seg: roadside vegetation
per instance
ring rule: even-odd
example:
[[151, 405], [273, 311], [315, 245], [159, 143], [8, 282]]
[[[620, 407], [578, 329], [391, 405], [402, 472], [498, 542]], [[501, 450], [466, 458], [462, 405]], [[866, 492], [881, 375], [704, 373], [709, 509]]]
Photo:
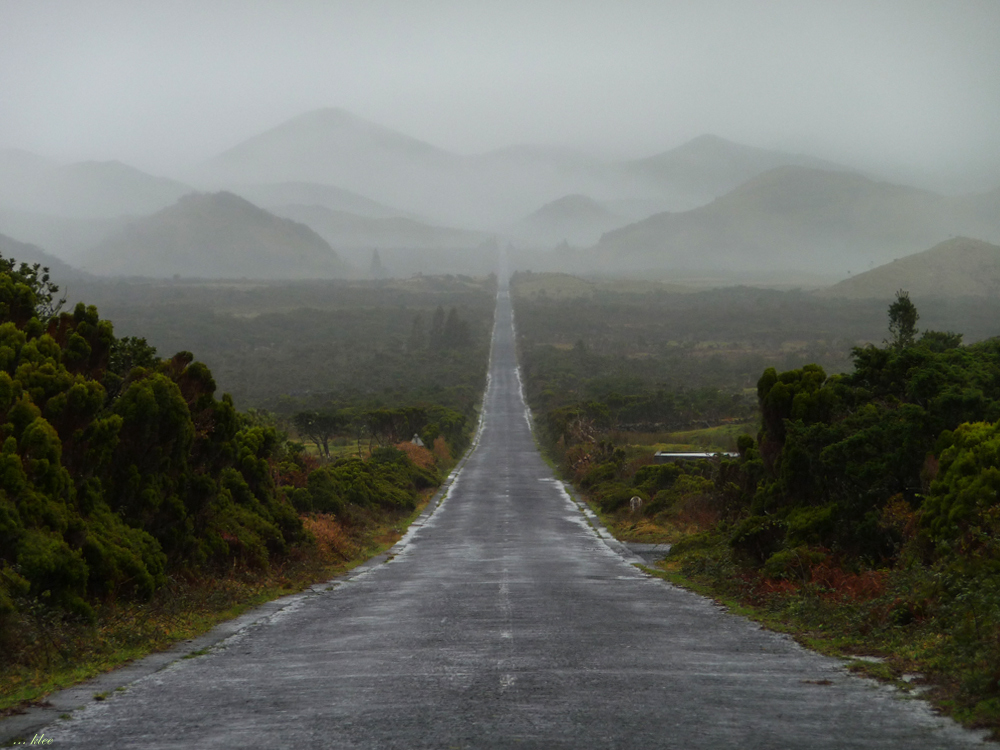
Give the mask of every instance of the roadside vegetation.
[[[284, 404], [285, 416], [256, 409], [239, 412], [230, 394], [220, 396], [212, 371], [186, 350], [164, 359], [144, 337], [118, 336], [112, 324], [83, 302], [67, 313], [45, 269], [0, 259], [0, 550], [0, 710], [13, 710], [53, 690], [203, 631], [253, 605], [337, 574], [391, 545], [429, 499], [468, 444], [485, 375], [490, 327], [485, 320], [444, 308], [439, 295], [424, 296], [428, 342], [420, 349], [411, 340], [395, 360], [373, 329], [386, 317], [354, 305], [352, 313], [368, 338], [340, 356], [384, 364], [377, 379], [359, 365], [349, 386], [299, 398], [280, 398], [287, 381], [275, 376], [260, 402]], [[395, 305], [409, 341], [423, 333], [422, 312]], [[423, 388], [436, 361], [446, 373], [436, 391]], [[411, 377], [402, 360], [419, 360], [420, 377]], [[352, 450], [336, 453], [322, 447], [353, 440]], [[301, 366], [291, 355], [269, 372]], [[479, 284], [479, 295], [492, 301], [490, 280]], [[325, 324], [335, 331], [342, 320], [333, 314]], [[230, 336], [241, 330], [233, 317]], [[326, 418], [322, 434], [313, 428]]]
[[[673, 374], [666, 358], [643, 366], [620, 365], [614, 390], [602, 380], [617, 364], [590, 341], [615, 334], [611, 324], [590, 339], [577, 321], [560, 335], [580, 338], [580, 345], [566, 350], [543, 342], [554, 337], [554, 323], [535, 326], [530, 311], [536, 300], [515, 297], [520, 347], [540, 443], [565, 476], [586, 497], [615, 535], [627, 540], [674, 543], [657, 574], [711, 596], [826, 653], [855, 657], [850, 668], [890, 681], [907, 690], [922, 687], [934, 703], [968, 725], [1000, 729], [1000, 477], [1000, 339], [986, 339], [966, 346], [960, 333], [918, 329], [919, 314], [905, 291], [889, 304], [880, 309], [881, 340], [848, 349], [849, 367], [840, 373], [809, 362], [761, 366], [748, 405], [740, 378], [724, 380], [725, 368], [693, 356], [685, 363], [691, 376], [684, 385], [669, 387]], [[736, 451], [738, 458], [654, 465], [653, 450], [662, 446]], [[592, 320], [625, 318], [622, 309], [594, 313]], [[713, 393], [683, 386], [706, 381], [720, 384]], [[737, 437], [725, 427], [748, 421], [753, 426]], [[763, 359], [779, 356], [774, 346], [759, 353]], [[685, 441], [675, 431], [686, 428]]]

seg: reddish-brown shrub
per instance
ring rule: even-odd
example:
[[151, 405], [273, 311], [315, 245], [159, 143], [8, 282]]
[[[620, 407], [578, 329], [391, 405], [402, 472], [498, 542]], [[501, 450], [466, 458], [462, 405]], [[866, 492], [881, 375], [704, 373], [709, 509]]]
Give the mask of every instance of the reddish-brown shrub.
[[313, 535], [323, 558], [328, 561], [339, 559], [347, 560], [353, 558], [358, 552], [357, 546], [347, 533], [342, 523], [334, 515], [321, 513], [302, 517], [304, 529]]
[[412, 463], [419, 467], [427, 469], [435, 467], [435, 455], [425, 447], [420, 446], [408, 441], [404, 441], [394, 446], [399, 450], [406, 454]]
[[451, 458], [450, 450], [446, 441], [443, 437], [439, 436], [434, 440], [433, 447], [433, 453], [440, 463], [450, 462]]
[[865, 571], [861, 573], [851, 573], [827, 561], [823, 561], [811, 569], [811, 582], [825, 588], [824, 596], [828, 598], [846, 599], [857, 602], [867, 601], [878, 597], [885, 593], [889, 573], [885, 571]]

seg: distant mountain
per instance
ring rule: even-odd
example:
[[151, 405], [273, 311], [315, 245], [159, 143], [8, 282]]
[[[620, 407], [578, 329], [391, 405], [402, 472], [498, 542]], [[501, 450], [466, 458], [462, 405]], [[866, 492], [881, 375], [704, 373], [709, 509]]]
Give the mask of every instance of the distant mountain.
[[13, 259], [19, 263], [24, 262], [30, 264], [38, 263], [42, 266], [49, 268], [52, 279], [58, 286], [68, 281], [85, 278], [89, 275], [82, 272], [41, 249], [36, 245], [20, 242], [4, 234], [0, 234], [0, 256], [6, 259]]
[[310, 227], [335, 248], [390, 248], [451, 249], [476, 247], [489, 238], [485, 233], [435, 226], [404, 217], [385, 217], [379, 218], [359, 215], [344, 211], [335, 211], [322, 206], [289, 205], [271, 209], [275, 214], [300, 222]]
[[676, 197], [675, 207], [692, 208], [706, 203], [733, 190], [740, 185], [763, 173], [782, 166], [798, 166], [831, 171], [851, 171], [847, 167], [805, 155], [769, 150], [735, 143], [714, 135], [705, 134], [673, 149], [647, 158], [623, 162], [617, 167], [625, 174], [658, 190], [662, 194]]
[[372, 170], [397, 168], [401, 163], [417, 163], [430, 166], [454, 161], [457, 157], [414, 138], [365, 120], [339, 108], [328, 108], [305, 113], [235, 146], [206, 162], [202, 167], [209, 177], [232, 184], [244, 184], [288, 181], [331, 182], [330, 177], [357, 168]]
[[508, 229], [509, 233], [530, 244], [549, 247], [565, 241], [573, 245], [589, 245], [595, 243], [608, 230], [628, 224], [628, 219], [610, 210], [599, 202], [585, 195], [568, 195], [546, 204]]
[[[444, 150], [404, 134], [363, 119], [341, 109], [333, 108], [306, 113], [239, 144], [202, 164], [191, 177], [201, 184], [228, 190], [241, 185], [292, 182], [303, 182], [336, 185], [386, 205], [448, 224], [489, 226], [500, 216], [506, 216], [505, 201], [524, 199], [511, 192], [504, 179], [491, 180], [467, 158]], [[518, 180], [521, 190], [525, 189], [524, 180]]]
[[34, 213], [0, 208], [0, 232], [39, 246], [73, 265], [81, 253], [102, 242], [131, 221], [134, 217], [122, 216], [111, 218], [76, 218]]
[[169, 205], [192, 189], [188, 186], [170, 179], [154, 176], [117, 161], [90, 161], [61, 166], [56, 166], [39, 157], [23, 152], [3, 152], [0, 156], [0, 205], [6, 209], [40, 214], [79, 218], [103, 218], [147, 214]]
[[335, 211], [343, 211], [362, 216], [381, 218], [407, 216], [407, 212], [400, 209], [390, 207], [354, 192], [330, 185], [304, 182], [285, 182], [235, 187], [231, 191], [266, 209], [282, 206], [298, 205], [303, 206], [319, 206]]
[[84, 255], [81, 264], [84, 269], [97, 274], [123, 276], [226, 278], [284, 279], [344, 276], [347, 266], [323, 239], [305, 225], [274, 215], [231, 193], [221, 192], [214, 194], [189, 194], [175, 204], [148, 217], [136, 220]]
[[827, 297], [872, 298], [892, 299], [897, 289], [907, 290], [915, 300], [921, 297], [1000, 296], [1000, 246], [959, 236], [941, 243], [928, 250], [911, 255], [856, 275], [815, 294]]
[[199, 178], [214, 184], [231, 186], [287, 182], [303, 182], [341, 185], [353, 191], [382, 200], [389, 181], [405, 179], [404, 194], [414, 188], [411, 178], [443, 173], [461, 161], [460, 157], [398, 132], [357, 117], [342, 109], [332, 107], [303, 114], [239, 144], [202, 164], [197, 173]]
[[[832, 164], [805, 156], [743, 146], [714, 136], [704, 136], [665, 153], [643, 159], [614, 162], [557, 146], [517, 145], [477, 155], [459, 155], [361, 118], [340, 109], [324, 109], [301, 115], [241, 143], [200, 165], [190, 179], [213, 189], [226, 188], [260, 201], [262, 195], [241, 188], [247, 184], [308, 183], [332, 185], [437, 223], [491, 231], [511, 225], [544, 204], [571, 194], [587, 195], [630, 219], [642, 218], [657, 210], [685, 210], [705, 203], [766, 170], [782, 165], [839, 168]], [[279, 202], [269, 195], [263, 202], [270, 205], [313, 204], [365, 215], [359, 207], [299, 198]]]
[[6, 189], [19, 183], [23, 186], [27, 183], [33, 183], [38, 175], [57, 166], [55, 163], [39, 155], [19, 149], [0, 149], [0, 188]]
[[988, 213], [990, 195], [947, 198], [925, 191], [871, 180], [856, 174], [797, 167], [782, 167], [762, 174], [708, 205], [680, 213], [663, 213], [605, 234], [594, 248], [566, 255], [565, 262], [604, 270], [699, 269], [726, 268], [734, 271], [789, 270], [844, 273], [889, 261], [956, 235], [977, 233], [986, 240], [1000, 239], [1000, 212]]

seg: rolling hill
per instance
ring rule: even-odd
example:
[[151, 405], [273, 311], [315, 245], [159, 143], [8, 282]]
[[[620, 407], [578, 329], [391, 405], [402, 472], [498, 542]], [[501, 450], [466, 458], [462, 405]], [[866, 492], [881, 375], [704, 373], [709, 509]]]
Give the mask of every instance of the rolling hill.
[[1000, 246], [964, 237], [958, 237], [938, 244], [928, 250], [904, 257], [866, 272], [855, 275], [830, 287], [816, 292], [819, 297], [882, 298], [891, 300], [897, 290], [904, 289], [915, 299], [923, 297], [959, 297], [963, 296], [994, 297], [1000, 295]]
[[563, 253], [563, 262], [575, 268], [634, 272], [655, 269], [704, 270], [723, 267], [736, 271], [774, 271], [789, 270], [842, 274], [884, 263], [958, 235], [975, 233], [987, 240], [1000, 239], [1000, 211], [987, 211], [992, 194], [951, 199], [926, 191], [872, 180], [857, 174], [800, 167], [780, 167], [758, 176], [710, 204], [682, 213], [662, 213], [605, 234], [595, 247], [573, 253]]
[[320, 236], [304, 225], [272, 214], [231, 193], [222, 192], [214, 194], [189, 194], [175, 204], [150, 216], [134, 221], [82, 256], [81, 267], [95, 274], [118, 276], [229, 278], [277, 279], [326, 278], [345, 275], [347, 266]]

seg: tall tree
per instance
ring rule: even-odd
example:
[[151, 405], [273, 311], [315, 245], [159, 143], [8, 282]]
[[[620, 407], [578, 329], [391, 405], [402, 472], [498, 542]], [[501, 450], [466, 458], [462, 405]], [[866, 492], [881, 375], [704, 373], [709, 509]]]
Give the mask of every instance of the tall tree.
[[888, 310], [889, 322], [889, 329], [891, 337], [889, 344], [892, 348], [899, 350], [909, 347], [914, 343], [916, 332], [916, 324], [919, 319], [919, 315], [907, 292], [899, 289], [896, 294], [896, 301], [890, 305]]

